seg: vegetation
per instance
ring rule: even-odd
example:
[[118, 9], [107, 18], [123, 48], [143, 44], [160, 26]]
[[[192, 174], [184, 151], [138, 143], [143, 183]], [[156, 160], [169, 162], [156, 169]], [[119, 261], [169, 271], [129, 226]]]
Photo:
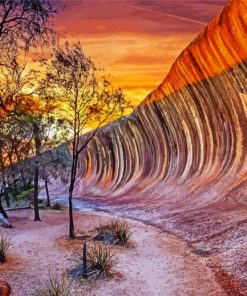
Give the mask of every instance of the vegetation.
[[[7, 219], [7, 215], [2, 206], [2, 196], [4, 196], [8, 207], [10, 202], [6, 189], [11, 181], [16, 182], [16, 177], [14, 172], [9, 173], [7, 169], [15, 163], [34, 155], [39, 156], [41, 152], [40, 125], [40, 115], [44, 114], [43, 109], [43, 105], [35, 100], [33, 91], [37, 80], [37, 71], [33, 70], [27, 71], [27, 53], [31, 47], [36, 47], [56, 41], [56, 34], [50, 27], [50, 21], [56, 12], [49, 0], [2, 0], [0, 3], [0, 47], [1, 51], [0, 64], [0, 172], [0, 211]], [[34, 178], [33, 182], [34, 188], [33, 196], [34, 202], [35, 220], [40, 220], [38, 210], [38, 179], [39, 173], [37, 164], [32, 167]], [[21, 175], [24, 182], [23, 171], [17, 173]]]
[[69, 282], [63, 277], [61, 277], [55, 276], [50, 273], [49, 274], [47, 282], [46, 280], [43, 287], [36, 290], [34, 296], [71, 296], [70, 290], [71, 286], [71, 283], [67, 283]]
[[86, 244], [84, 244], [83, 253], [76, 261], [76, 266], [71, 269], [70, 274], [74, 277], [79, 278], [83, 278], [96, 279], [102, 276], [109, 276], [112, 269], [117, 263], [117, 259], [110, 249], [107, 248], [106, 245], [98, 244], [94, 244], [88, 252], [86, 248]]
[[63, 210], [63, 206], [57, 202], [54, 202], [51, 207], [51, 209], [56, 210]]
[[53, 32], [49, 26], [49, 22], [55, 13], [55, 10], [52, 6], [50, 1], [46, 0], [17, 0], [0, 0], [0, 10], [1, 14], [0, 25], [0, 46], [3, 48], [8, 48], [12, 45], [23, 47], [27, 50], [31, 45], [35, 45], [35, 46], [41, 42], [47, 42], [47, 39], [49, 39]]
[[0, 263], [4, 263], [5, 262], [8, 251], [11, 245], [11, 239], [4, 235], [0, 237]]
[[[72, 141], [71, 142], [72, 158], [70, 172], [69, 201], [69, 236], [72, 240], [75, 237], [72, 200], [77, 173], [79, 156], [94, 137], [101, 126], [114, 118], [121, 116], [129, 104], [122, 90], [123, 89], [114, 89], [109, 81], [104, 77], [98, 78], [99, 74], [92, 60], [85, 55], [79, 42], [71, 46], [67, 41], [63, 49], [57, 46], [50, 61], [43, 61], [42, 65], [45, 67], [45, 77], [41, 82], [39, 97], [48, 98], [58, 105], [58, 109], [57, 116], [60, 116], [61, 121], [66, 121], [68, 124]], [[94, 127], [94, 131], [84, 136], [86, 137], [81, 137], [85, 129]]]
[[[32, 192], [35, 221], [40, 221], [38, 196], [40, 188], [40, 180], [44, 181], [47, 198], [47, 205], [50, 206], [49, 186], [50, 182], [49, 177], [57, 174], [56, 170], [61, 159], [50, 161], [43, 157], [44, 153], [66, 141], [70, 140], [71, 156], [66, 172], [69, 176], [69, 236], [72, 240], [75, 236], [72, 202], [77, 175], [79, 157], [85, 150], [102, 126], [124, 114], [126, 109], [131, 108], [130, 104], [121, 88], [114, 88], [109, 79], [101, 75], [100, 71], [91, 59], [85, 55], [79, 41], [71, 45], [67, 41], [61, 46], [58, 41], [58, 36], [50, 27], [50, 21], [56, 12], [52, 1], [44, 0], [35, 0], [31, 1], [23, 0], [2, 0], [0, 4], [0, 11], [3, 16], [0, 20], [0, 118], [0, 213], [7, 218], [2, 202], [4, 198], [8, 208], [14, 196], [14, 202], [21, 198], [30, 197], [28, 192], [26, 196], [23, 192], [32, 188]], [[40, 67], [33, 66], [34, 60], [30, 61], [29, 49], [39, 46], [42, 50], [43, 44], [52, 45], [53, 51], [49, 50], [45, 60], [43, 55], [38, 57]], [[85, 134], [88, 129], [94, 130]], [[22, 189], [18, 188], [21, 182]]]
[[93, 238], [96, 240], [103, 241], [106, 243], [124, 245], [127, 243], [130, 238], [132, 234], [130, 228], [130, 226], [126, 220], [112, 219], [109, 223], [101, 225], [95, 228], [97, 235]]

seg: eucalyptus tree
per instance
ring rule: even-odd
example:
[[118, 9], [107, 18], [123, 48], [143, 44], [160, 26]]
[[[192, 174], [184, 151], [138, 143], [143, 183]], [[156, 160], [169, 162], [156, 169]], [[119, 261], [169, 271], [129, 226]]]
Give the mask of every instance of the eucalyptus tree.
[[[58, 104], [58, 109], [57, 116], [67, 121], [70, 129], [71, 143], [71, 152], [72, 156], [70, 174], [70, 182], [68, 195], [69, 197], [69, 235], [71, 239], [75, 238], [75, 234], [73, 216], [73, 206], [72, 202], [74, 189], [77, 173], [79, 156], [96, 134], [101, 126], [112, 120], [121, 116], [129, 105], [129, 102], [124, 94], [123, 90], [119, 88], [114, 89], [110, 81], [104, 77], [100, 78], [99, 72], [96, 67], [91, 58], [87, 57], [84, 53], [79, 42], [75, 44], [71, 45], [67, 42], [64, 47], [59, 47], [54, 50], [51, 60], [43, 62], [46, 68], [45, 73], [45, 78], [42, 82], [43, 90], [43, 96], [49, 98]], [[89, 129], [93, 129], [93, 131], [81, 137]]]

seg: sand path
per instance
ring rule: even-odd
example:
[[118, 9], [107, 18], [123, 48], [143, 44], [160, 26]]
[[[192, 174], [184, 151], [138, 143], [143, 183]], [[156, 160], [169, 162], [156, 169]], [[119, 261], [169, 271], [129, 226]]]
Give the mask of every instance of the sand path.
[[[100, 281], [96, 287], [88, 287], [81, 290], [75, 295], [111, 296], [115, 295], [144, 296], [198, 296], [202, 295], [215, 296], [225, 295], [214, 278], [214, 274], [204, 263], [201, 259], [191, 253], [186, 244], [152, 226], [129, 220], [132, 228], [132, 246], [126, 248], [113, 246], [113, 250], [119, 258], [115, 271], [121, 273], [121, 276], [116, 276], [112, 279]], [[0, 266], [0, 280], [5, 280], [9, 282], [13, 290], [12, 296], [21, 296], [32, 295], [36, 287], [42, 284], [48, 273], [48, 268], [52, 271], [56, 269], [62, 273], [73, 264], [69, 259], [73, 258], [73, 252], [81, 250], [81, 241], [69, 242], [65, 237], [68, 231], [66, 212], [50, 211], [42, 211], [42, 222], [32, 222], [32, 212], [28, 210], [10, 212], [10, 219], [15, 229], [0, 229], [0, 233], [5, 233], [12, 238], [12, 247], [7, 262]], [[98, 224], [109, 220], [111, 216], [101, 213], [92, 212], [88, 213], [75, 213], [77, 233], [83, 233], [91, 229]]]

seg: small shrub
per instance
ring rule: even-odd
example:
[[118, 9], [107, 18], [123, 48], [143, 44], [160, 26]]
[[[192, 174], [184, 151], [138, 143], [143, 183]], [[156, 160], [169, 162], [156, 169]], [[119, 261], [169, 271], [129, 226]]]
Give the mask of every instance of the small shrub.
[[76, 266], [71, 269], [70, 274], [75, 277], [79, 278], [81, 277], [85, 278], [94, 279], [99, 278], [99, 277], [104, 275], [108, 276], [113, 267], [117, 264], [117, 259], [110, 249], [107, 248], [106, 245], [94, 244], [94, 246], [87, 252], [86, 253], [86, 265], [85, 262], [85, 257], [83, 256], [79, 256], [79, 259], [76, 260], [77, 262]]
[[4, 263], [6, 259], [6, 256], [11, 245], [11, 239], [4, 235], [2, 237], [1, 235], [0, 242], [0, 263]]
[[130, 230], [130, 226], [126, 220], [113, 219], [108, 223], [95, 228], [96, 231], [98, 232], [94, 239], [97, 240], [107, 242], [105, 243], [116, 244], [125, 245], [129, 239], [132, 234]]
[[34, 188], [29, 188], [31, 189], [25, 190], [19, 193], [18, 197], [19, 201], [21, 198], [21, 200], [23, 199], [27, 199], [31, 197], [32, 197], [33, 191], [34, 193]]
[[48, 278], [47, 282], [46, 280], [43, 287], [36, 290], [34, 296], [71, 296], [70, 290], [71, 284], [72, 283], [68, 283], [64, 277], [60, 277], [53, 275], [50, 273], [49, 272]]
[[94, 269], [100, 270], [98, 271], [107, 275], [108, 275], [111, 270], [116, 263], [117, 259], [116, 259], [115, 255], [112, 254], [111, 250], [107, 249], [108, 248], [104, 245], [102, 245], [96, 244], [88, 253], [88, 259], [87, 259], [90, 266]]
[[56, 202], [52, 204], [51, 209], [56, 210], [62, 210], [63, 208], [64, 207], [60, 204]]

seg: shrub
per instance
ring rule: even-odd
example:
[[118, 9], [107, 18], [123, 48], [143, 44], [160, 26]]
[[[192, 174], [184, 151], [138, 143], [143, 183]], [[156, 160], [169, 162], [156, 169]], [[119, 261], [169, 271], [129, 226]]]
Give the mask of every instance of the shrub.
[[130, 226], [126, 220], [113, 219], [108, 223], [97, 227], [94, 229], [98, 232], [95, 238], [96, 240], [103, 241], [107, 243], [125, 245], [129, 239], [132, 234], [130, 230]]
[[5, 262], [6, 258], [6, 256], [11, 245], [11, 239], [4, 235], [2, 237], [1, 235], [0, 242], [0, 262], [3, 263]]
[[107, 248], [106, 245], [94, 244], [94, 246], [88, 251], [86, 251], [86, 259], [85, 256], [79, 256], [79, 259], [75, 260], [77, 261], [77, 265], [71, 269], [70, 274], [75, 277], [91, 278], [98, 278], [103, 275], [109, 276], [110, 272], [117, 262], [117, 259], [110, 249]]
[[51, 208], [54, 210], [62, 210], [63, 208], [64, 207], [60, 204], [56, 202], [52, 204]]
[[53, 275], [50, 273], [49, 273], [47, 282], [46, 280], [42, 288], [37, 289], [34, 295], [35, 296], [69, 296], [71, 295], [70, 291], [71, 283], [68, 283], [64, 277], [60, 277]]
[[19, 199], [23, 200], [21, 199], [26, 199], [31, 197], [34, 191], [34, 190], [35, 189], [31, 188], [27, 190], [25, 190], [19, 193], [18, 198]]
[[116, 263], [117, 259], [116, 259], [115, 255], [112, 254], [111, 250], [107, 249], [106, 245], [102, 245], [96, 244], [88, 253], [88, 262], [90, 266], [94, 269], [98, 270], [100, 274], [104, 273], [104, 274], [108, 275], [111, 270]]

